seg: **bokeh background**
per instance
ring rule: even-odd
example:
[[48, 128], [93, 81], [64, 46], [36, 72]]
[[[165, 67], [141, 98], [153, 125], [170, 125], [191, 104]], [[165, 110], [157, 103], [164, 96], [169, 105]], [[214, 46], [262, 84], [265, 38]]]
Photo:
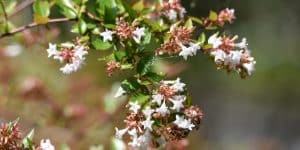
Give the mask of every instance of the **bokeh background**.
[[[300, 54], [300, 2], [295, 0], [263, 0], [259, 1], [249, 0], [182, 0], [190, 15], [201, 17], [208, 15], [209, 10], [217, 11], [227, 7], [235, 9], [237, 19], [235, 23], [226, 27], [226, 33], [236, 34], [242, 37], [247, 37], [252, 54], [256, 59], [257, 63], [256, 72], [253, 76], [245, 80], [241, 79], [236, 75], [217, 70], [207, 56], [200, 54], [186, 62], [161, 63], [158, 68], [168, 72], [171, 79], [180, 76], [190, 89], [195, 103], [202, 107], [205, 113], [205, 117], [201, 129], [191, 135], [188, 149], [197, 150], [300, 150]], [[50, 138], [58, 146], [65, 144], [70, 145], [72, 149], [85, 150], [89, 145], [100, 144], [109, 145], [110, 139], [113, 135], [115, 126], [122, 127], [122, 119], [126, 116], [126, 111], [123, 107], [122, 100], [115, 100], [112, 95], [118, 86], [118, 82], [126, 75], [121, 73], [109, 79], [104, 71], [104, 62], [96, 61], [103, 53], [96, 51], [91, 51], [85, 67], [78, 72], [67, 77], [57, 70], [61, 65], [47, 58], [46, 48], [49, 42], [61, 43], [74, 37], [74, 34], [68, 32], [70, 25], [65, 23], [52, 25], [47, 27], [41, 27], [25, 32], [19, 37], [0, 39], [1, 56], [0, 61], [0, 122], [5, 122], [21, 117], [21, 127], [26, 134], [32, 127], [36, 129], [36, 141], [42, 138]], [[29, 8], [11, 18], [18, 25], [31, 22], [32, 18], [29, 14], [33, 11]], [[21, 50], [20, 54], [9, 53], [12, 49], [16, 51]]]

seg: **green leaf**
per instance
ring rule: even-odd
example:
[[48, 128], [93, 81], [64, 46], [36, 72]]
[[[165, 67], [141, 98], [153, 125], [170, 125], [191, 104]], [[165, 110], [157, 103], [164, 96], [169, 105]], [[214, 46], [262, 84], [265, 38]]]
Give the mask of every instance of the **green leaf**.
[[115, 24], [115, 23], [117, 16], [117, 8], [115, 7], [111, 7], [105, 6], [105, 11], [104, 20], [105, 24]]
[[130, 102], [134, 102], [138, 101], [139, 104], [142, 104], [146, 102], [150, 97], [149, 95], [145, 95], [141, 93], [135, 93], [137, 94], [133, 94], [130, 98], [129, 100]]
[[212, 11], [210, 11], [209, 16], [209, 20], [212, 21], [216, 21], [218, 18], [218, 14], [216, 12]]
[[201, 25], [203, 25], [203, 21], [200, 19], [196, 17], [191, 16], [188, 18], [193, 19], [191, 20]]
[[38, 24], [45, 24], [47, 23], [49, 19], [48, 17], [50, 14], [50, 5], [48, 1], [42, 0], [35, 0], [33, 4], [34, 18], [34, 22], [36, 22]]
[[144, 0], [140, 0], [133, 5], [133, 9], [137, 11], [142, 11], [144, 8]]
[[92, 37], [92, 41], [91, 43], [94, 49], [95, 48], [97, 50], [107, 50], [111, 48], [113, 46], [108, 42], [104, 42], [101, 38], [100, 36], [94, 36]]
[[80, 34], [84, 34], [87, 30], [87, 26], [86, 22], [82, 19], [80, 19], [78, 23], [79, 31]]
[[60, 11], [65, 17], [70, 18], [75, 18], [77, 17], [77, 13], [74, 7], [74, 5], [72, 1], [70, 0], [57, 0], [56, 3], [59, 6], [60, 10]]
[[114, 55], [116, 60], [119, 61], [123, 61], [121, 60], [127, 56], [127, 55], [126, 51], [120, 50], [116, 51], [115, 50]]
[[198, 39], [198, 41], [201, 45], [202, 44], [205, 42], [206, 38], [206, 37], [205, 33], [201, 33]]
[[[110, 10], [114, 9], [116, 12], [117, 8], [117, 5], [115, 0], [96, 0], [96, 10], [100, 16], [99, 17], [101, 18], [105, 18], [105, 15], [107, 18], [106, 13], [112, 13], [108, 11], [112, 11]], [[109, 15], [107, 16], [112, 16], [110, 15]], [[106, 9], [108, 10], [107, 12]], [[114, 13], [116, 13], [115, 11]]]
[[190, 18], [186, 21], [185, 26], [186, 27], [190, 29], [193, 28], [193, 23], [191, 18]]
[[132, 77], [133, 78], [129, 78], [125, 80], [121, 83], [121, 87], [128, 93], [133, 93], [135, 92], [142, 87], [138, 82], [137, 79]]
[[153, 82], [159, 82], [164, 79], [164, 76], [162, 75], [160, 75], [156, 73], [152, 72], [149, 72], [143, 76], [145, 77], [152, 81]]
[[155, 57], [152, 55], [148, 55], [150, 56], [146, 56], [142, 58], [141, 59], [138, 63], [137, 66], [137, 72], [142, 75], [143, 75], [150, 71], [153, 64], [155, 60]]
[[48, 1], [46, 0], [35, 0], [33, 4], [33, 7], [34, 13], [40, 16], [44, 17], [48, 17], [50, 14], [50, 5]]
[[123, 1], [121, 1], [123, 5], [131, 20], [133, 20], [137, 18], [138, 17], [137, 13], [127, 2]]
[[23, 147], [29, 149], [30, 150], [34, 150], [33, 142], [34, 130], [33, 128], [22, 141], [22, 143]]

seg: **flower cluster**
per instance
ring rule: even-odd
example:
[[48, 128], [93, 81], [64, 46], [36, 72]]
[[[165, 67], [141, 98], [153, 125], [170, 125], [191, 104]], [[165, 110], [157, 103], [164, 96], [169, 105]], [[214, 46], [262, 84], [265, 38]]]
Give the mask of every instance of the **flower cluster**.
[[168, 0], [170, 1], [166, 2], [163, 1], [161, 5], [162, 5], [162, 14], [167, 17], [170, 21], [174, 22], [178, 20], [179, 19], [183, 19], [184, 17], [185, 12], [186, 14], [186, 9], [181, 5], [180, 0]]
[[208, 42], [212, 47], [209, 51], [209, 54], [214, 57], [214, 60], [216, 64], [219, 69], [225, 69], [229, 72], [236, 71], [239, 73], [242, 78], [252, 75], [255, 70], [255, 66], [256, 62], [253, 57], [251, 57], [250, 52], [250, 51], [247, 46], [247, 41], [244, 37], [240, 43], [235, 43], [238, 37], [236, 36], [232, 37], [228, 37], [224, 36], [223, 37], [219, 37], [217, 33], [209, 37]]
[[6, 123], [1, 124], [0, 133], [0, 150], [27, 150], [31, 149], [42, 150], [55, 150], [55, 148], [51, 143], [49, 139], [45, 140], [41, 140], [39, 146], [35, 146], [32, 141], [33, 135], [34, 134], [33, 130], [25, 137], [22, 140], [21, 135], [21, 131], [18, 124], [18, 119], [12, 122]]
[[0, 149], [2, 150], [6, 149], [9, 150], [20, 149], [19, 140], [21, 140], [21, 133], [19, 127], [17, 123], [11, 123], [9, 124], [1, 124], [0, 133]]
[[222, 10], [218, 14], [212, 11], [210, 12], [210, 16], [204, 19], [204, 23], [206, 27], [212, 27], [216, 25], [222, 27], [228, 22], [229, 23], [233, 23], [233, 21], [236, 17], [235, 16], [235, 10], [233, 9], [226, 8]]
[[161, 47], [156, 50], [156, 53], [159, 55], [165, 54], [166, 53], [170, 55], [178, 54], [178, 55], [183, 57], [186, 61], [188, 57], [188, 56], [192, 56], [196, 55], [198, 50], [200, 50], [201, 47], [200, 47], [199, 43], [193, 43], [191, 37], [194, 30], [194, 28], [189, 28], [182, 26], [178, 27], [171, 28], [171, 29], [170, 33], [171, 35], [170, 39], [165, 43], [161, 45]]
[[138, 23], [139, 22], [133, 22], [130, 26], [129, 22], [125, 21], [126, 20], [122, 17], [120, 18], [118, 18], [116, 22], [116, 27], [115, 31], [112, 31], [108, 29], [105, 29], [105, 31], [101, 32], [100, 35], [103, 39], [104, 42], [111, 41], [113, 41], [113, 34], [117, 34], [116, 35], [121, 42], [128, 39], [135, 39], [133, 40], [137, 43], [140, 43], [142, 38], [145, 34], [145, 28], [143, 27], [136, 27]]
[[200, 108], [196, 106], [190, 106], [187, 101], [186, 91], [185, 87], [186, 85], [180, 81], [179, 77], [177, 80], [165, 81], [161, 81], [152, 92], [152, 94], [147, 101], [142, 104], [138, 101], [133, 102], [129, 102], [129, 109], [131, 112], [127, 117], [124, 122], [126, 123], [126, 128], [120, 130], [116, 127], [116, 137], [122, 138], [124, 134], [128, 133], [131, 140], [128, 144], [132, 147], [143, 147], [147, 148], [156, 146], [161, 141], [169, 141], [180, 140], [187, 137], [191, 130], [198, 129], [200, 124], [203, 117], [203, 114]]
[[62, 63], [65, 63], [65, 66], [61, 67], [60, 70], [61, 71], [65, 74], [70, 74], [77, 71], [77, 70], [81, 68], [82, 64], [84, 64], [85, 57], [88, 53], [87, 49], [89, 48], [84, 45], [83, 45], [79, 39], [76, 39], [74, 43], [62, 43], [59, 50], [56, 48], [59, 47], [55, 44], [49, 44], [49, 48], [47, 50], [49, 59], [51, 57], [52, 57]]

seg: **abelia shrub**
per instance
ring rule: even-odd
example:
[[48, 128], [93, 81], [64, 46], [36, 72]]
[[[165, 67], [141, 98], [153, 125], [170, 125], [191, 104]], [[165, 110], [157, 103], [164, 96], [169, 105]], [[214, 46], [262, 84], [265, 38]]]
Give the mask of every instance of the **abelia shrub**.
[[[33, 6], [35, 23], [32, 25], [6, 31], [0, 38], [11, 35], [36, 26], [57, 22], [69, 21], [74, 23], [70, 32], [77, 34], [77, 38], [56, 45], [49, 40], [48, 57], [58, 61], [64, 65], [59, 70], [64, 74], [69, 75], [78, 71], [86, 64], [85, 60], [90, 51], [98, 50], [99, 54], [106, 55], [98, 59], [106, 62], [106, 68], [102, 68], [107, 72], [108, 77], [112, 77], [117, 72], [128, 70], [135, 74], [123, 80], [120, 87], [114, 97], [128, 96], [127, 108], [128, 114], [124, 121], [124, 127], [116, 128], [116, 137], [121, 140], [127, 141], [129, 148], [154, 148], [163, 147], [168, 143], [182, 140], [188, 137], [189, 133], [198, 129], [204, 116], [201, 108], [192, 104], [192, 93], [189, 93], [185, 83], [179, 78], [171, 80], [167, 79], [167, 75], [162, 72], [156, 72], [154, 66], [157, 60], [167, 58], [179, 57], [186, 61], [197, 55], [208, 55], [217, 68], [225, 70], [229, 73], [234, 72], [245, 78], [251, 76], [255, 69], [256, 61], [251, 55], [246, 38], [239, 39], [237, 35], [230, 35], [222, 30], [225, 24], [232, 24], [236, 18], [234, 9], [225, 8], [218, 12], [210, 11], [207, 17], [198, 18], [193, 16], [188, 16], [186, 10], [178, 0], [152, 0], [148, 1], [140, 0], [135, 3], [123, 0], [96, 0], [92, 1], [84, 0], [61, 0], [55, 1], [35, 0]], [[16, 129], [10, 127], [12, 131], [7, 134], [4, 126], [0, 133], [6, 136], [1, 139], [1, 144], [7, 147], [20, 147], [15, 141], [20, 139]], [[36, 149], [49, 150], [54, 149], [49, 140], [42, 140], [40, 146]], [[54, 19], [49, 18], [54, 6], [58, 6], [60, 14], [65, 17]]]

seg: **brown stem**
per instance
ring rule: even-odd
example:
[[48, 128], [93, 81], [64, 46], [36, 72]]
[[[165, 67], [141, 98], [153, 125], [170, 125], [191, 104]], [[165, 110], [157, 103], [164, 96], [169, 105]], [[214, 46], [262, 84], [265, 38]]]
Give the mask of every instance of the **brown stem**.
[[[30, 23], [30, 24], [23, 26], [20, 27], [15, 29], [12, 31], [5, 33], [1, 35], [0, 34], [0, 39], [4, 38], [5, 37], [10, 36], [23, 31], [29, 29], [42, 25], [46, 25], [44, 24]], [[50, 19], [46, 24], [54, 23], [65, 22], [75, 20], [77, 19], [61, 18], [57, 18], [55, 19]]]

